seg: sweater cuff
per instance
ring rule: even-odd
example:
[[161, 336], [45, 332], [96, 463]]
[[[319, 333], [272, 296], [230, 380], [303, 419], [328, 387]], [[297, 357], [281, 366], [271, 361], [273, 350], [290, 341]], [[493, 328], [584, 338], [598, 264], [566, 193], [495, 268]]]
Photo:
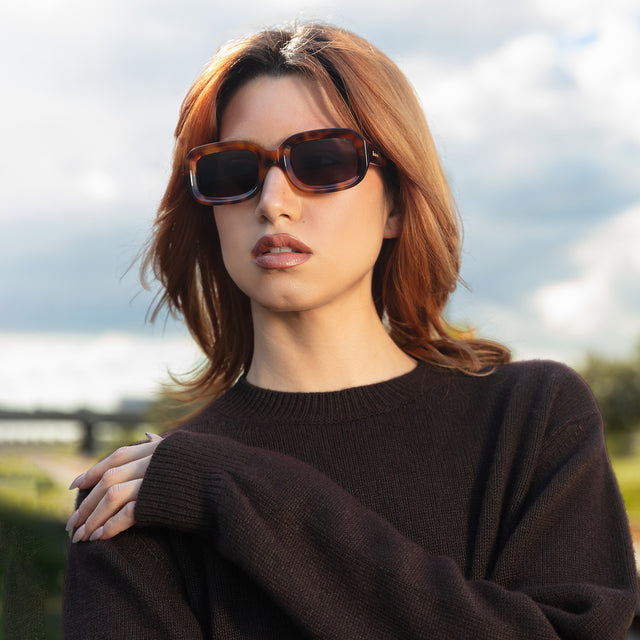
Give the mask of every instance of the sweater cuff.
[[183, 432], [177, 431], [166, 438], [156, 448], [146, 472], [136, 501], [135, 514], [136, 524], [140, 526], [156, 526], [193, 533], [199, 533], [208, 537], [216, 534], [220, 502], [224, 497], [224, 485], [235, 472], [246, 465], [248, 459], [247, 448], [239, 443], [224, 437]]

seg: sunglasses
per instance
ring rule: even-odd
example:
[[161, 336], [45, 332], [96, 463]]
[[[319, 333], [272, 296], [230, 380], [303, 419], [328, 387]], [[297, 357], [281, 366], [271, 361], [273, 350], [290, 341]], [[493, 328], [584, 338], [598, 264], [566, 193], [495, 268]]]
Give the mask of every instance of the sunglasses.
[[188, 172], [191, 191], [198, 202], [209, 205], [237, 203], [253, 197], [261, 188], [267, 172], [272, 166], [277, 166], [284, 172], [291, 184], [302, 191], [327, 193], [348, 189], [359, 183], [365, 177], [369, 164], [384, 165], [384, 160], [366, 141], [358, 132], [350, 129], [319, 129], [295, 134], [285, 140], [276, 150], [266, 150], [251, 141], [229, 141], [206, 144], [192, 149], [186, 156], [185, 167]]

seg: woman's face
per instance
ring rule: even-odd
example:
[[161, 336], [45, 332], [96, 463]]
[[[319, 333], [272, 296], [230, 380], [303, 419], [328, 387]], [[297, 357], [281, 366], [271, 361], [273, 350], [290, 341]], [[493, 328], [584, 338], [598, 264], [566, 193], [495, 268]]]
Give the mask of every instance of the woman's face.
[[[328, 194], [303, 192], [292, 185], [279, 167], [271, 167], [267, 173], [261, 191], [251, 199], [238, 203], [213, 206], [225, 266], [232, 279], [249, 298], [255, 314], [256, 305], [275, 312], [302, 312], [325, 308], [344, 313], [355, 306], [370, 308], [372, 271], [384, 238], [398, 236], [400, 220], [389, 216], [391, 207], [385, 192], [380, 170], [371, 165], [365, 177], [356, 187]], [[334, 115], [316, 84], [299, 76], [290, 75], [278, 77], [262, 76], [248, 82], [235, 93], [223, 112], [220, 125], [220, 140], [249, 140], [266, 149], [274, 149], [293, 134], [318, 129], [346, 126]]]

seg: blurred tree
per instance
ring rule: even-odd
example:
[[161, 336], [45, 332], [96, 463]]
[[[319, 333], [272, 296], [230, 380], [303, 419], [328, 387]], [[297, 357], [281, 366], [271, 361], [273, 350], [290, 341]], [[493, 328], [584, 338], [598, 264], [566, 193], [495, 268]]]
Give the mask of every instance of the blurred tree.
[[628, 359], [616, 360], [590, 355], [581, 373], [591, 387], [603, 414], [608, 439], [617, 453], [632, 453], [635, 434], [640, 430], [640, 343], [637, 352]]

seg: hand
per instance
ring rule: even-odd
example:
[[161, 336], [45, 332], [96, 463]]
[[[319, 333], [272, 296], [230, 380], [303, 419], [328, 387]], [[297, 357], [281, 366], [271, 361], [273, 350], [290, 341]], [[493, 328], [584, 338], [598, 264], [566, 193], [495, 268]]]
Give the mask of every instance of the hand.
[[73, 543], [90, 540], [108, 539], [129, 528], [135, 524], [134, 512], [135, 504], [143, 478], [155, 449], [162, 440], [160, 436], [153, 434], [147, 434], [149, 441], [142, 444], [122, 447], [78, 477], [72, 482], [70, 489], [84, 489], [93, 488], [70, 518], [66, 526], [67, 531], [77, 528], [72, 540]]

